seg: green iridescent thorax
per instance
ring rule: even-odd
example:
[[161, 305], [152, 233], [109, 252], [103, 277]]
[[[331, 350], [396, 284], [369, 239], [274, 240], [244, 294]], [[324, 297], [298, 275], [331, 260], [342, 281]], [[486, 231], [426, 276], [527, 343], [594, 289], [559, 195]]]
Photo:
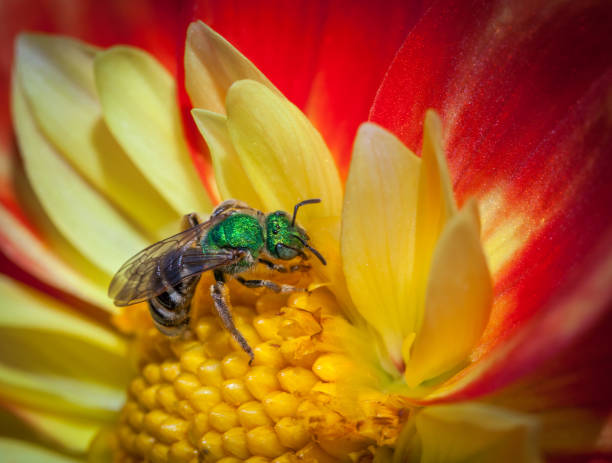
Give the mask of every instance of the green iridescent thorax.
[[280, 259], [288, 260], [296, 257], [305, 245], [297, 238], [298, 236], [304, 241], [308, 240], [306, 233], [300, 227], [291, 225], [291, 219], [284, 211], [278, 211], [268, 215], [266, 219], [266, 247], [268, 252], [274, 257]]
[[231, 269], [231, 273], [237, 273], [246, 269], [252, 265], [252, 261], [258, 257], [264, 245], [263, 228], [255, 217], [244, 214], [233, 214], [228, 217], [213, 227], [208, 233], [202, 242], [202, 249], [205, 254], [209, 250], [224, 248], [242, 249], [250, 252], [252, 258], [248, 261], [240, 262], [236, 268]]

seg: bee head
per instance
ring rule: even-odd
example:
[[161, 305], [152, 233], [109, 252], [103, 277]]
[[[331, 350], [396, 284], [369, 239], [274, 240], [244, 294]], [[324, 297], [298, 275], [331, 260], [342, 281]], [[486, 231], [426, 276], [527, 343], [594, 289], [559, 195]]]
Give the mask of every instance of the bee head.
[[266, 246], [267, 250], [272, 257], [283, 260], [289, 260], [294, 258], [299, 255], [306, 258], [303, 248], [309, 249], [325, 266], [326, 262], [319, 252], [308, 244], [309, 238], [305, 230], [298, 226], [295, 222], [297, 212], [300, 206], [306, 204], [319, 203], [320, 199], [312, 199], [301, 202], [295, 205], [293, 217], [290, 217], [285, 211], [277, 211], [269, 214], [266, 218]]

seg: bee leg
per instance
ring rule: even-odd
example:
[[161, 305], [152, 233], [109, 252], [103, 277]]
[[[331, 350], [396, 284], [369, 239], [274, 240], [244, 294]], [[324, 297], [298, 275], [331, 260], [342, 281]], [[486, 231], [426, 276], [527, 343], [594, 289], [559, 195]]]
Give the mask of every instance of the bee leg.
[[282, 284], [280, 285], [272, 281], [268, 280], [259, 280], [261, 279], [247, 280], [239, 276], [235, 277], [238, 282], [245, 286], [249, 288], [256, 288], [265, 287], [272, 290], [276, 293], [288, 293], [302, 291], [306, 291], [305, 289], [296, 287], [295, 286]]
[[196, 213], [194, 212], [184, 215], [181, 221], [181, 226], [182, 230], [186, 230], [194, 227], [200, 223], [200, 221]]
[[236, 327], [227, 301], [227, 295], [228, 291], [225, 285], [225, 279], [223, 273], [215, 269], [214, 274], [216, 283], [211, 286], [211, 294], [214, 304], [214, 306], [224, 326], [247, 354], [249, 355], [250, 359], [249, 364], [251, 364], [254, 358], [253, 352], [247, 341]]
[[272, 262], [261, 258], [257, 260], [272, 270], [282, 273], [288, 273], [298, 271], [308, 271], [311, 267], [307, 264], [299, 264], [293, 265], [289, 268], [281, 264], [276, 264]]

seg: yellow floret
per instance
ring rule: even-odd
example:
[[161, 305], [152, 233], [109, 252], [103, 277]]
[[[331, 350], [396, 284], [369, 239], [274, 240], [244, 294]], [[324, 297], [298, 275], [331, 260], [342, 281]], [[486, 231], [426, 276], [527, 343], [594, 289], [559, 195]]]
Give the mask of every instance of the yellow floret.
[[191, 329], [182, 339], [171, 339], [159, 333], [151, 326], [142, 328], [135, 345], [140, 356], [140, 373], [128, 387], [129, 395], [116, 431], [117, 443], [116, 461], [184, 462], [189, 463], [215, 462], [286, 463], [298, 461], [336, 462], [351, 454], [358, 456], [370, 455], [368, 448], [383, 440], [375, 424], [382, 414], [398, 430], [400, 420], [396, 409], [386, 407], [384, 396], [367, 397], [360, 412], [344, 413], [337, 381], [358, 375], [349, 355], [342, 352], [343, 347], [330, 341], [337, 337], [335, 333], [327, 334], [324, 326], [341, 326], [328, 320], [342, 317], [331, 294], [323, 288], [310, 294], [272, 295], [230, 285], [230, 292], [237, 303], [233, 313], [237, 325], [252, 347], [255, 355], [253, 364], [212, 313], [206, 280], [199, 285], [193, 301]]

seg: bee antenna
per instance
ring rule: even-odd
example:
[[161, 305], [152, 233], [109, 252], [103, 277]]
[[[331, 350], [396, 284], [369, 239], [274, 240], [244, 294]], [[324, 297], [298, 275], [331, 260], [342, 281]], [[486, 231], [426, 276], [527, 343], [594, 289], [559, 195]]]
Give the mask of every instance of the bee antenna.
[[306, 241], [296, 234], [293, 234], [294, 238], [295, 237], [308, 249], [320, 260], [323, 265], [327, 265], [325, 258], [314, 248], [309, 245]]
[[317, 199], [310, 199], [304, 200], [300, 202], [295, 205], [291, 224], [292, 227], [295, 226], [295, 223], [298, 210], [301, 206], [308, 204], [313, 204], [320, 203], [322, 199], [315, 198]]

